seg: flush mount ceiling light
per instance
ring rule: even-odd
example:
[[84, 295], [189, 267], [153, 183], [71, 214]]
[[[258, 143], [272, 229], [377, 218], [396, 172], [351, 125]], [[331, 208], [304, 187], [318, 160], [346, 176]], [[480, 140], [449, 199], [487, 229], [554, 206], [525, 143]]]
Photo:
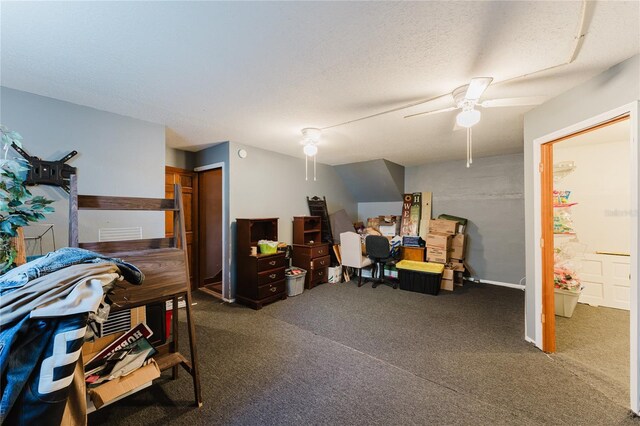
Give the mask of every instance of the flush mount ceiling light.
[[303, 151], [305, 155], [305, 180], [308, 180], [308, 158], [313, 156], [314, 166], [314, 181], [317, 181], [316, 174], [316, 155], [318, 151], [317, 143], [319, 143], [321, 134], [321, 130], [317, 128], [305, 128], [301, 130], [303, 137], [302, 143], [304, 146]]

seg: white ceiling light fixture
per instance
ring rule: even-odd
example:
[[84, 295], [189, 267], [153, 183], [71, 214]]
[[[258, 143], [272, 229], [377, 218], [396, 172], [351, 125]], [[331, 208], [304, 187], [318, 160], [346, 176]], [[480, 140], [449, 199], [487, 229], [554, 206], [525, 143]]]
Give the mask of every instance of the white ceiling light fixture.
[[304, 146], [303, 150], [306, 156], [310, 157], [314, 157], [317, 154], [318, 150], [317, 146], [313, 144], [308, 144]]
[[479, 123], [481, 117], [481, 113], [477, 110], [472, 107], [465, 109], [456, 115], [456, 120], [457, 124], [462, 127], [469, 128]]
[[321, 130], [317, 128], [305, 128], [301, 130], [303, 137], [302, 144], [304, 145], [303, 150], [305, 157], [305, 180], [308, 180], [308, 158], [313, 156], [314, 174], [314, 181], [318, 180], [317, 179], [316, 174], [316, 158], [318, 150], [317, 144], [319, 143], [321, 135]]

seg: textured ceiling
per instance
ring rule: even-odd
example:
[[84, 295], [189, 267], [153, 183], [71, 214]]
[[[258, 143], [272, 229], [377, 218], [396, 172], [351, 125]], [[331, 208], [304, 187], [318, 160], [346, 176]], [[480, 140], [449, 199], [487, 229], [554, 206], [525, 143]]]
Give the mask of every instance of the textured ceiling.
[[[475, 76], [493, 76], [496, 82], [563, 63], [569, 59], [580, 18], [582, 2], [427, 2], [2, 2], [1, 7], [1, 81], [2, 85], [167, 125], [169, 146], [197, 150], [201, 146], [228, 140], [301, 157], [300, 128], [311, 126], [326, 127], [449, 92]], [[452, 132], [455, 112], [404, 120], [403, 115], [450, 105], [447, 98], [324, 131], [318, 161], [335, 164], [382, 158], [404, 165], [459, 158], [465, 156], [464, 132]], [[588, 18], [588, 32], [576, 62], [524, 79], [489, 87], [484, 98], [543, 95], [553, 97], [640, 51], [639, 1], [598, 3]], [[523, 151], [523, 114], [532, 107], [484, 109], [482, 122], [474, 129], [475, 156]]]

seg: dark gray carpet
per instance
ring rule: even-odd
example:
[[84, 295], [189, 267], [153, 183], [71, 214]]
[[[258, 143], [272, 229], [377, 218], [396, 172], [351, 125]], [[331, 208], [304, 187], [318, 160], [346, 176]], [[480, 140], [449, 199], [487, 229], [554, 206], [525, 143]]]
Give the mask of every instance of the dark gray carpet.
[[628, 404], [629, 398], [629, 328], [630, 322], [629, 311], [602, 307], [594, 307], [583, 304], [578, 304], [572, 318], [556, 317], [557, 357], [578, 374], [589, 376], [590, 380], [597, 381], [598, 388], [622, 404]]
[[297, 424], [378, 424], [382, 425], [447, 424], [637, 424], [625, 406], [601, 391], [589, 380], [556, 357], [547, 356], [523, 340], [524, 296], [523, 291], [482, 285], [470, 285], [453, 293], [442, 293], [436, 297], [382, 287], [372, 289], [370, 285], [359, 288], [354, 283], [319, 286], [296, 297], [267, 306], [260, 311], [225, 304], [197, 294], [195, 312], [205, 407], [193, 409], [191, 381], [185, 373], [178, 381], [163, 380], [158, 384], [89, 416], [90, 424]]

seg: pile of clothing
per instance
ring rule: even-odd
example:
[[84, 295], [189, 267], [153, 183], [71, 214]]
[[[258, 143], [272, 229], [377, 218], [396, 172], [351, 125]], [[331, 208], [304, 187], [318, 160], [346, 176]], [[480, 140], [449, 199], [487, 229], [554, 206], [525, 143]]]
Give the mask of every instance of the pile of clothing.
[[[60, 424], [70, 394], [76, 385], [83, 388], [84, 382], [81, 348], [87, 334], [88, 320], [103, 322], [109, 314], [109, 305], [105, 297], [118, 281], [124, 280], [137, 285], [143, 283], [144, 275], [137, 267], [119, 259], [109, 258], [93, 252], [77, 248], [64, 248], [11, 270], [0, 277], [0, 386], [2, 393], [0, 404], [0, 424]], [[84, 400], [85, 395], [77, 395]]]

